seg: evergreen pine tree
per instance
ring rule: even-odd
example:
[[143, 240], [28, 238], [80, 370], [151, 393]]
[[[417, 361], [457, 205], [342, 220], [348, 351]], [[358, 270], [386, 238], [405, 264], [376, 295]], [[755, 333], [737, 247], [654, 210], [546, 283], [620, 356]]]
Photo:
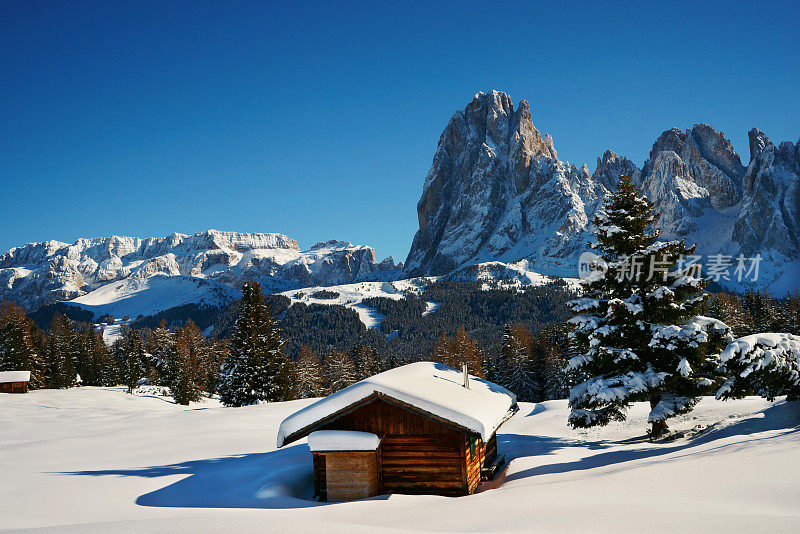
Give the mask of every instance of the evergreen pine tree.
[[242, 288], [243, 295], [240, 304], [240, 310], [233, 333], [230, 340], [228, 358], [222, 366], [218, 386], [220, 398], [225, 406], [244, 406], [263, 401], [279, 401], [288, 399], [291, 394], [291, 367], [282, 352], [283, 343], [274, 319], [264, 304], [260, 286], [257, 282], [246, 282]]
[[357, 345], [353, 351], [353, 358], [356, 368], [358, 380], [362, 380], [378, 373], [379, 371], [379, 361], [374, 351], [368, 345]]
[[591, 377], [571, 389], [569, 423], [575, 427], [587, 427], [624, 419], [627, 407], [634, 401], [649, 401], [651, 409], [648, 420], [652, 424], [651, 435], [657, 436], [667, 431], [667, 418], [690, 411], [700, 395], [708, 394], [719, 377], [715, 376], [716, 365], [711, 354], [717, 352], [730, 337], [729, 328], [718, 320], [696, 316], [704, 300], [702, 281], [683, 268], [682, 260], [693, 253], [694, 247], [686, 247], [682, 241], [658, 242], [651, 202], [637, 194], [636, 187], [629, 178], [622, 176], [617, 190], [594, 220], [597, 238], [607, 269], [596, 269], [583, 281], [584, 297], [571, 302], [570, 306], [577, 315], [571, 320], [577, 327], [575, 333], [585, 352], [570, 359], [570, 369], [586, 372]]
[[47, 360], [48, 364], [47, 373], [47, 387], [54, 389], [69, 388], [75, 386], [76, 372], [73, 357], [72, 331], [66, 317], [57, 312], [52, 319], [47, 338]]
[[205, 377], [206, 390], [209, 395], [217, 394], [219, 375], [219, 370], [226, 360], [228, 352], [228, 346], [226, 340], [222, 340], [212, 336], [207, 339], [209, 347], [203, 366], [203, 370]]
[[737, 295], [721, 292], [710, 298], [708, 304], [706, 312], [708, 316], [719, 319], [731, 328], [731, 332], [734, 337], [740, 337], [746, 335], [750, 330], [750, 326], [749, 321], [741, 300]]
[[122, 342], [122, 354], [123, 374], [124, 382], [128, 389], [128, 393], [132, 393], [137, 386], [144, 375], [143, 363], [146, 354], [143, 341], [138, 331], [131, 329], [124, 334]]
[[295, 386], [294, 397], [299, 399], [317, 397], [324, 395], [322, 367], [317, 356], [315, 356], [309, 346], [303, 345], [300, 350], [299, 354], [294, 366], [295, 378], [294, 382]]
[[444, 331], [443, 331], [435, 344], [432, 356], [433, 361], [455, 368], [459, 367], [459, 364], [456, 360], [451, 341]]
[[116, 363], [106, 345], [101, 333], [93, 328], [86, 331], [89, 338], [89, 348], [91, 355], [92, 366], [96, 373], [95, 377], [90, 385], [111, 387], [119, 384], [119, 372]]
[[154, 384], [168, 386], [172, 383], [173, 377], [170, 373], [172, 369], [171, 364], [174, 357], [175, 333], [170, 330], [167, 324], [166, 320], [162, 320], [158, 327], [152, 330], [146, 339], [147, 353], [150, 355], [148, 364], [155, 372], [155, 377], [151, 371], [149, 380], [156, 379]]
[[535, 380], [531, 357], [532, 343], [532, 335], [523, 325], [519, 324], [505, 326], [500, 355], [498, 359], [496, 375], [497, 383], [515, 393], [519, 401], [528, 402], [534, 402], [537, 398], [540, 389]]

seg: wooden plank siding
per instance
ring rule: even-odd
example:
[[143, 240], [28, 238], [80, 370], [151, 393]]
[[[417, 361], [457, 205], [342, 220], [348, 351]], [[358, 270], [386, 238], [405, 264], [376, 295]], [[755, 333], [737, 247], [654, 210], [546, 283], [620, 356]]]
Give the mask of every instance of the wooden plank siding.
[[326, 496], [328, 501], [358, 499], [370, 497], [378, 494], [380, 489], [379, 482], [377, 451], [334, 451], [325, 453], [326, 475]]
[[4, 382], [0, 384], [0, 393], [26, 393], [28, 389], [28, 382]]
[[[466, 475], [467, 493], [473, 493], [480, 482], [480, 477], [481, 469], [483, 465], [485, 450], [484, 444], [481, 438], [476, 436], [470, 436], [462, 434], [462, 440], [461, 445], [464, 450], [465, 463], [464, 467]], [[473, 452], [473, 446], [470, 441], [474, 439], [474, 455]]]
[[[379, 457], [380, 465], [381, 493], [400, 493], [437, 494], [455, 496], [474, 492], [480, 479], [480, 470], [483, 463], [484, 446], [479, 436], [473, 435], [476, 442], [475, 458], [471, 457], [468, 434], [380, 397], [376, 397], [369, 402], [326, 422], [318, 430], [349, 430], [375, 433], [382, 438]], [[323, 468], [323, 463], [315, 460], [315, 488], [319, 475], [316, 470]]]

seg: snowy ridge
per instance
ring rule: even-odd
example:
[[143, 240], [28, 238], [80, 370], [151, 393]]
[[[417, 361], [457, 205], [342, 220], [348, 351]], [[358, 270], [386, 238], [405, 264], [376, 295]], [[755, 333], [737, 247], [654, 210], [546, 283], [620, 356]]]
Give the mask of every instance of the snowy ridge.
[[280, 425], [277, 437], [277, 444], [279, 448], [287, 443], [286, 439], [299, 439], [298, 434], [317, 422], [375, 393], [379, 393], [406, 403], [477, 433], [486, 441], [492, 434], [509, 416], [516, 407], [516, 398], [514, 394], [495, 384], [470, 375], [470, 389], [463, 387], [463, 374], [445, 365], [431, 362], [417, 362], [383, 372], [361, 381], [318, 401], [286, 418]]
[[53, 302], [75, 299], [111, 283], [129, 279], [145, 279], [157, 276], [180, 276], [211, 280], [236, 288], [249, 279], [259, 281], [265, 291], [273, 292], [313, 285], [331, 285], [366, 279], [399, 269], [390, 257], [378, 263], [371, 247], [334, 240], [317, 244], [306, 251], [300, 250], [296, 241], [281, 234], [253, 234], [210, 230], [192, 235], [174, 234], [161, 238], [112, 237], [92, 239], [79, 239], [72, 245], [54, 241], [35, 243], [11, 249], [0, 257], [0, 299], [14, 300], [30, 309]]
[[237, 290], [215, 281], [183, 276], [171, 276], [157, 275], [149, 278], [129, 278], [105, 285], [87, 294], [72, 300], [68, 303], [92, 311], [96, 319], [105, 314], [109, 314], [117, 318], [125, 316], [135, 317], [154, 315], [160, 311], [187, 304], [196, 304], [219, 307], [227, 305], [241, 297], [241, 293]]

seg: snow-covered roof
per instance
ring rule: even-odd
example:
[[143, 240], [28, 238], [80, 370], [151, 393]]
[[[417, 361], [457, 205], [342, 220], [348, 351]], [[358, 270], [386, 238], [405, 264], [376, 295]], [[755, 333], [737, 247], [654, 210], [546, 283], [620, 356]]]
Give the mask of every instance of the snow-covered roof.
[[380, 438], [375, 434], [366, 432], [337, 430], [324, 430], [312, 432], [308, 437], [308, 443], [311, 451], [368, 451], [377, 450], [380, 444]]
[[493, 383], [470, 375], [469, 389], [464, 387], [462, 372], [442, 364], [431, 362], [418, 362], [389, 370], [366, 379], [337, 392], [310, 405], [289, 416], [281, 423], [277, 438], [277, 447], [300, 438], [317, 423], [376, 393], [394, 399], [480, 435], [485, 442], [516, 408], [516, 398], [513, 393]]
[[0, 373], [0, 383], [19, 382], [30, 382], [30, 371], [4, 371]]

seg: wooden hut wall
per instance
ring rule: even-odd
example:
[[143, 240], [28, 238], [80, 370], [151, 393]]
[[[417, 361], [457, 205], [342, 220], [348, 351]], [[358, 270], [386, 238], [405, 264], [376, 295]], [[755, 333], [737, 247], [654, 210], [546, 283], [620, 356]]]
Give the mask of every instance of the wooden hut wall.
[[[469, 455], [468, 442], [465, 446], [465, 435], [450, 427], [379, 398], [367, 403], [324, 425], [321, 429], [330, 430], [355, 430], [375, 433], [383, 438], [380, 457], [381, 465], [382, 491], [386, 493], [433, 493], [447, 495], [462, 495], [468, 492], [465, 475], [465, 452]], [[478, 479], [481, 473], [478, 466]]]
[[26, 393], [28, 388], [28, 382], [5, 382], [0, 384], [0, 393]]
[[481, 438], [477, 436], [469, 436], [462, 433], [461, 450], [463, 455], [465, 468], [464, 475], [464, 482], [468, 488], [466, 493], [473, 493], [480, 482], [481, 473], [485, 452], [484, 444]]
[[491, 464], [497, 456], [498, 451], [497, 448], [497, 436], [495, 432], [486, 444], [486, 448], [484, 462], [484, 466]]

